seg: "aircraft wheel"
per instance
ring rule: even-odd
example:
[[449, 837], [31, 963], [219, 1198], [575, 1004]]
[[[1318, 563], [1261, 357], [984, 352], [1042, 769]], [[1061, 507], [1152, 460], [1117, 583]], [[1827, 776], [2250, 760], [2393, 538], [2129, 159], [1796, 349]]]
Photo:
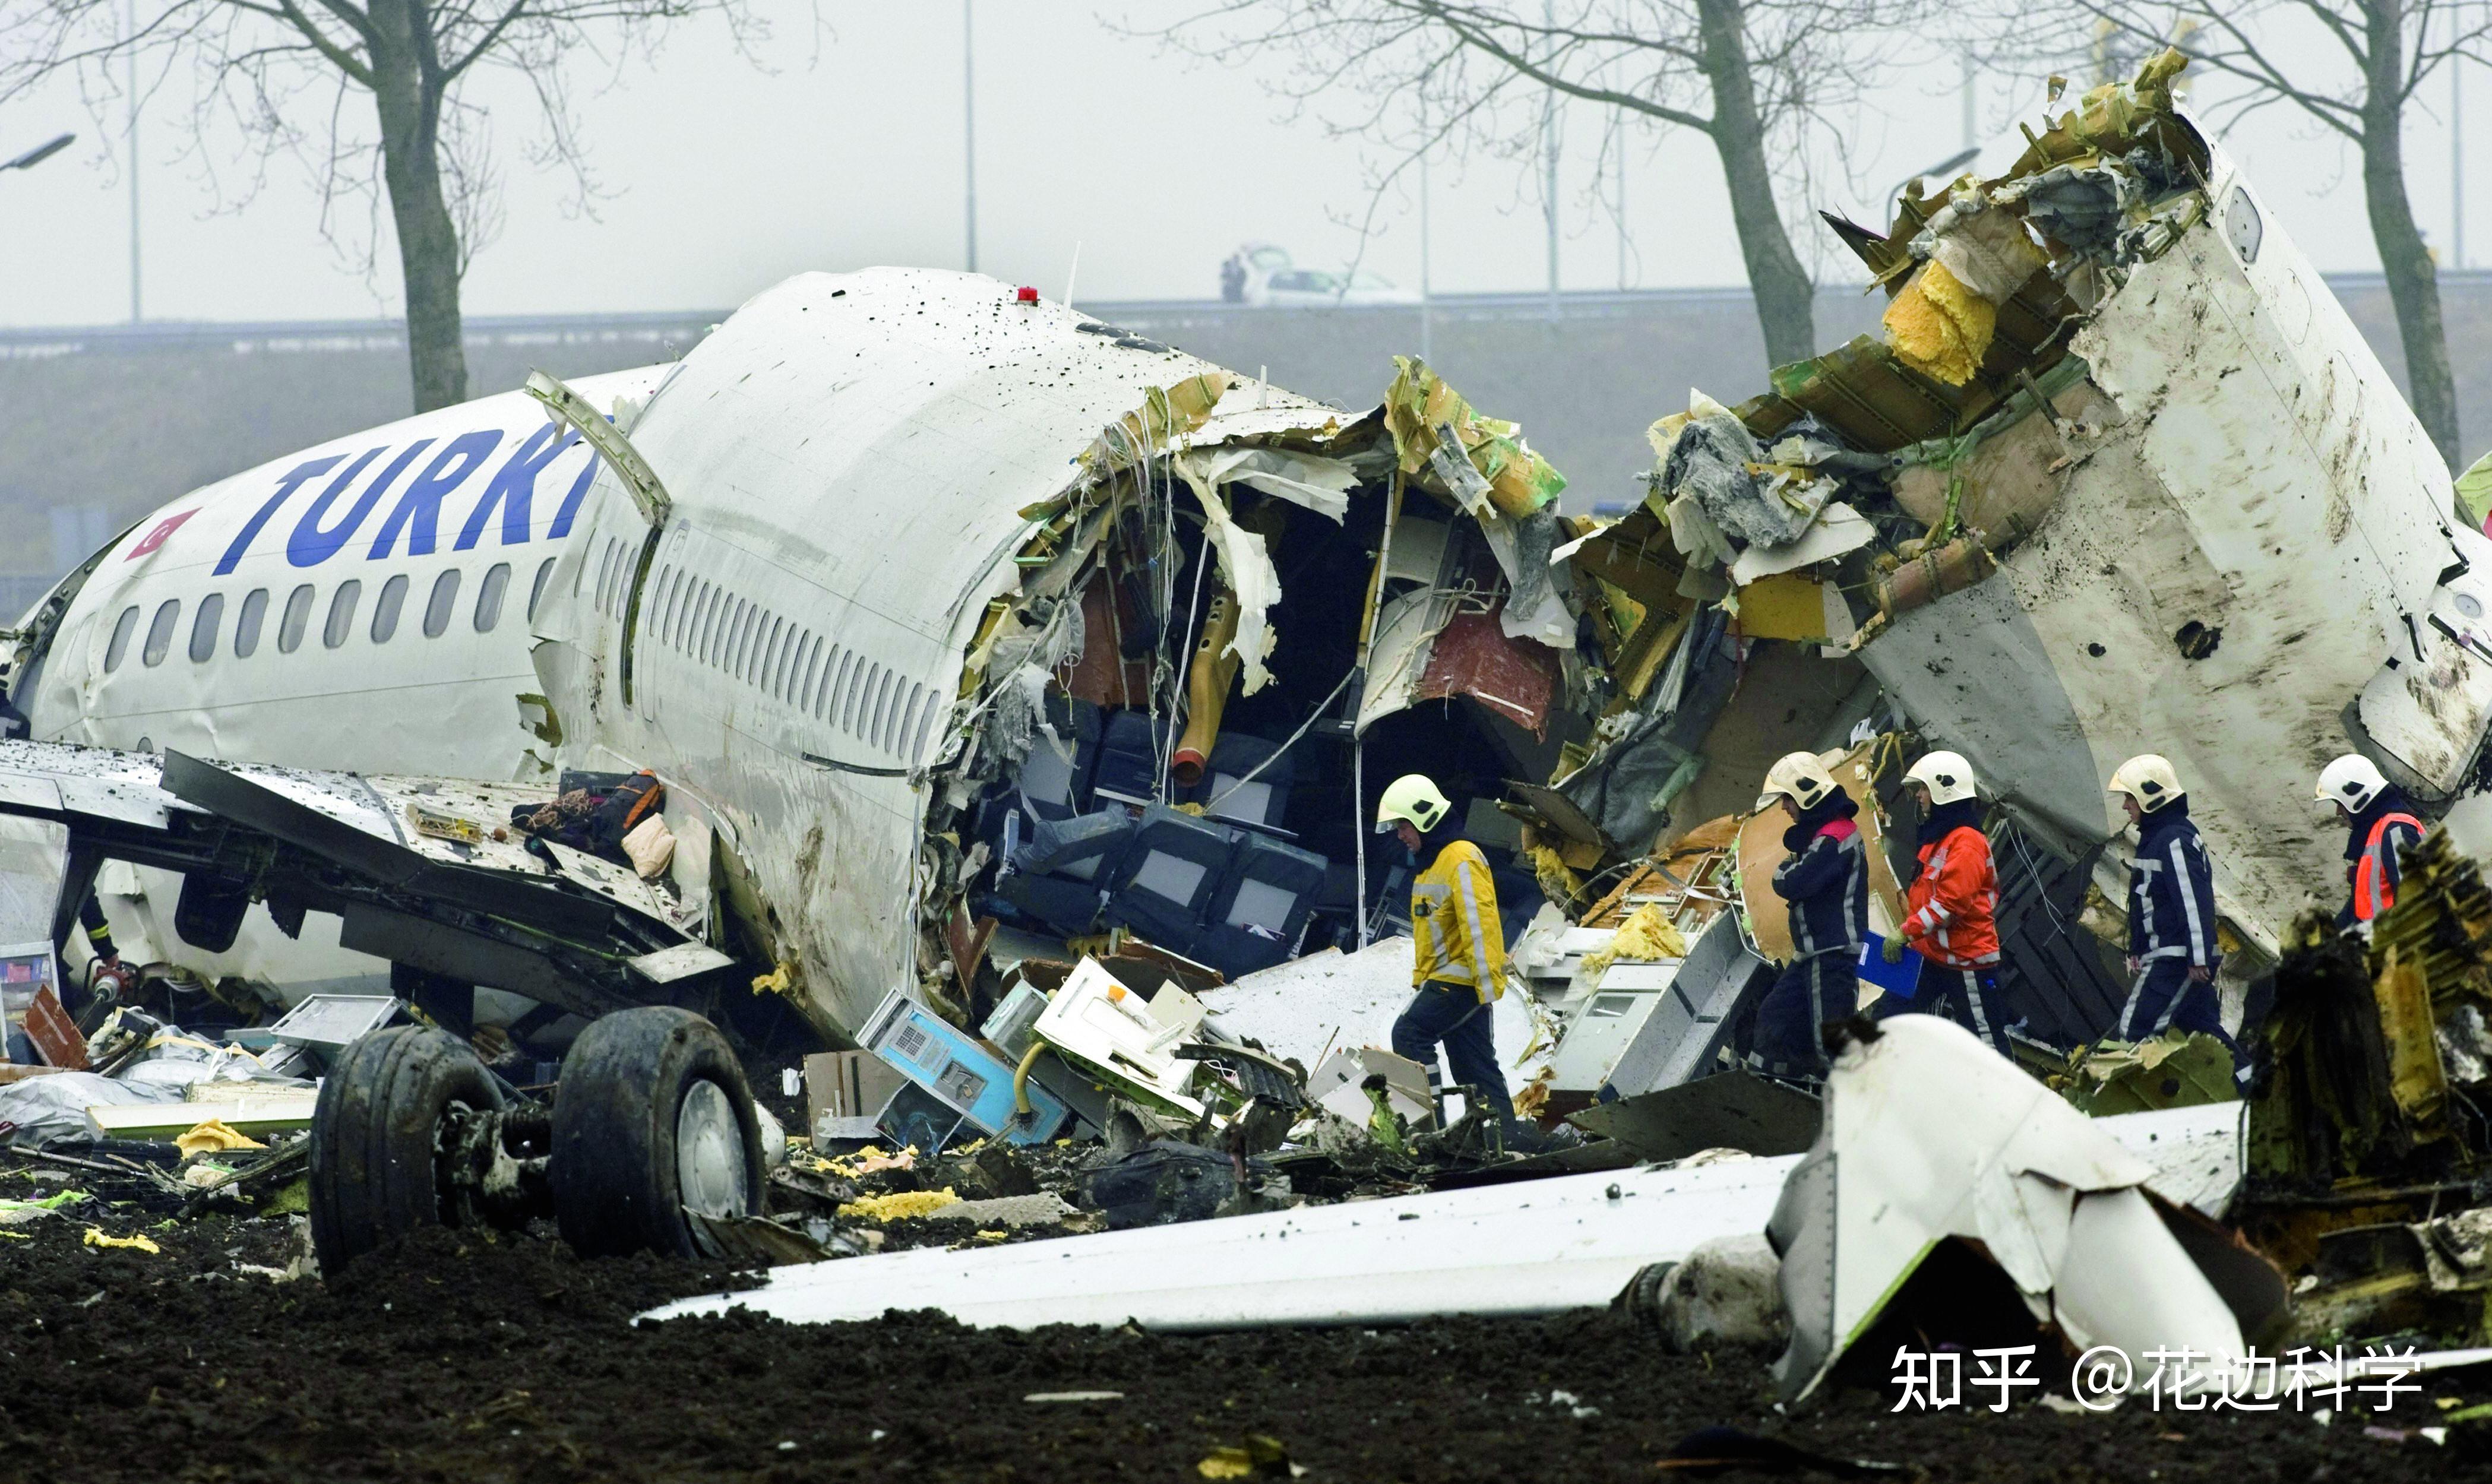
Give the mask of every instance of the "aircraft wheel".
[[741, 1067], [717, 1027], [696, 1014], [672, 1007], [645, 1007], [604, 1016], [582, 1032], [566, 1059], [554, 1098], [549, 1176], [558, 1226], [565, 1240], [581, 1256], [616, 1255], [641, 1250], [681, 1257], [716, 1256], [684, 1216], [687, 1208], [707, 1216], [758, 1214], [762, 1206], [763, 1164], [758, 1121]]
[[448, 1151], [476, 1116], [497, 1114], [504, 1103], [497, 1084], [465, 1045], [437, 1029], [396, 1025], [367, 1034], [347, 1048], [322, 1083], [310, 1133], [309, 1204], [314, 1249], [324, 1271], [333, 1273], [351, 1259], [423, 1226], [470, 1226], [478, 1219], [464, 1188], [452, 1182]]

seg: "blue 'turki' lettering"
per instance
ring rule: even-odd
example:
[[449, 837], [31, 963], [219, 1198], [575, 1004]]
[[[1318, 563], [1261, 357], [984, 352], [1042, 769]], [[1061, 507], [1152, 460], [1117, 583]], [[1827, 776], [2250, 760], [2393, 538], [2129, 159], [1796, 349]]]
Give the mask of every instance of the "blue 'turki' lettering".
[[[549, 421], [531, 434], [495, 472], [454, 545], [454, 550], [467, 550], [476, 547], [496, 505], [502, 509], [502, 545], [511, 547], [529, 541], [533, 496], [537, 478], [551, 462], [579, 442], [578, 432]], [[595, 460], [593, 454], [589, 461], [593, 470]]]
[[500, 430], [481, 430], [456, 437], [411, 484], [384, 522], [374, 540], [369, 558], [376, 561], [392, 555], [400, 532], [406, 532], [408, 555], [429, 555], [435, 550], [439, 511], [443, 499], [488, 459], [503, 437]]
[[361, 471], [385, 450], [379, 447], [367, 452], [339, 474], [307, 509], [288, 539], [286, 552], [289, 562], [296, 567], [311, 567], [326, 560], [343, 546], [396, 478], [431, 440], [426, 438], [400, 454], [335, 525], [323, 529], [321, 520]]
[[313, 460], [296, 466], [281, 476], [277, 490], [248, 520], [214, 568], [214, 574], [220, 576], [230, 574], [252, 541], [281, 505], [301, 486], [341, 462], [344, 456], [337, 455]]

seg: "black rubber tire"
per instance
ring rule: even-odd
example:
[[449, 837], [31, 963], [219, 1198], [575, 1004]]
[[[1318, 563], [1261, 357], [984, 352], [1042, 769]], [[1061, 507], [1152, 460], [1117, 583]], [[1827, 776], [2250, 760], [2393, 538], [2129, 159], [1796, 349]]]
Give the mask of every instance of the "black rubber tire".
[[575, 1252], [585, 1257], [622, 1255], [644, 1250], [690, 1259], [703, 1254], [682, 1210], [676, 1150], [677, 1120], [685, 1096], [701, 1081], [718, 1083], [738, 1118], [745, 1160], [745, 1213], [760, 1213], [764, 1173], [758, 1122], [742, 1068], [717, 1026], [692, 1012], [670, 1007], [643, 1007], [603, 1016], [581, 1032], [565, 1060], [555, 1093], [549, 1175], [559, 1231]]
[[436, 1029], [409, 1025], [376, 1029], [348, 1046], [323, 1080], [310, 1134], [309, 1205], [314, 1249], [324, 1272], [334, 1272], [358, 1256], [424, 1226], [461, 1224], [467, 1218], [460, 1202], [445, 1200], [436, 1170], [436, 1136], [443, 1113], [456, 1103], [480, 1112], [503, 1108], [501, 1090], [466, 1045]]

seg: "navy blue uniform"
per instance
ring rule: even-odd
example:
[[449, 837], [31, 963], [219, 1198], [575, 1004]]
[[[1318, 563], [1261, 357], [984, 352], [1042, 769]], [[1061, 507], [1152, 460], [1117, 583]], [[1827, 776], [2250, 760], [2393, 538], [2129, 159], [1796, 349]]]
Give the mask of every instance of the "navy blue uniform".
[[1788, 1077], [1823, 1077], [1827, 1067], [1820, 1029], [1825, 1023], [1850, 1017], [1856, 1010], [1858, 960], [1867, 933], [1867, 863], [1861, 836], [1853, 819], [1858, 809], [1839, 788], [1786, 832], [1786, 845], [1795, 852], [1774, 871], [1771, 889], [1791, 905], [1789, 920], [1796, 957], [1782, 971], [1759, 1008], [1751, 1062], [1762, 1071]]
[[[2217, 992], [2210, 979], [2220, 963], [2211, 864], [2197, 827], [2188, 816], [2186, 797], [2177, 797], [2140, 822], [2140, 845], [2132, 861], [2129, 899], [2129, 950], [2140, 969], [2120, 1017], [2119, 1035], [2132, 1041], [2152, 1038], [2172, 1027], [2213, 1035], [2232, 1053], [2238, 1072], [2246, 1066], [2241, 1050], [2221, 1025]], [[2206, 969], [2207, 983], [2191, 979], [2192, 967]]]

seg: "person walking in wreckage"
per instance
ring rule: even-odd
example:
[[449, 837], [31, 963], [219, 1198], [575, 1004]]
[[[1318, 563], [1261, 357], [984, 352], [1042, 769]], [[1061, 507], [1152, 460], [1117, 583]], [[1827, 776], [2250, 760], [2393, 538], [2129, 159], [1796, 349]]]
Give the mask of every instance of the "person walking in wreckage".
[[1767, 773], [1757, 806], [1759, 813], [1779, 806], [1791, 820], [1783, 839], [1790, 856], [1772, 873], [1771, 889], [1790, 905], [1789, 918], [1795, 953], [1759, 1006], [1749, 1063], [1756, 1070], [1781, 1078], [1823, 1079], [1828, 1067], [1823, 1042], [1823, 1025], [1854, 1015], [1857, 999], [1857, 967], [1867, 932], [1868, 866], [1863, 839], [1854, 820], [1859, 807], [1811, 753], [1799, 752], [1783, 757]]
[[2139, 838], [2128, 894], [2129, 969], [2137, 977], [2118, 1020], [2117, 1033], [2129, 1041], [2147, 1040], [2172, 1028], [2214, 1036], [2233, 1054], [2237, 1080], [2246, 1082], [2250, 1067], [2241, 1048], [2222, 1026], [2215, 976], [2220, 964], [2211, 860], [2189, 812], [2186, 796], [2170, 762], [2158, 755], [2141, 755], [2119, 765], [2105, 788], [2119, 798]]
[[1998, 883], [1989, 839], [1980, 827], [1981, 808], [1973, 770], [1960, 754], [1935, 750], [1907, 769], [1904, 782], [1919, 812], [1918, 872], [1907, 890], [1906, 917], [1882, 949], [1887, 963], [1899, 962], [1907, 946], [1926, 960], [1914, 1009], [1945, 1015], [2012, 1060], [2013, 1051], [1998, 995], [2001, 946], [1996, 925]]
[[2334, 807], [2338, 819], [2350, 828], [2346, 851], [2349, 899], [2336, 916], [2338, 929], [2368, 935], [2375, 919], [2392, 905], [2401, 879], [2400, 852], [2421, 841], [2425, 826], [2409, 799], [2365, 757], [2352, 753], [2332, 760], [2317, 777], [2316, 802]]
[[1376, 824], [1377, 833], [1394, 833], [1417, 857], [1409, 914], [1414, 937], [1413, 999], [1391, 1027], [1393, 1053], [1425, 1066], [1433, 1100], [1440, 1097], [1441, 1081], [1437, 1049], [1441, 1043], [1455, 1082], [1472, 1089], [1498, 1116], [1500, 1133], [1513, 1134], [1516, 1114], [1494, 1046], [1492, 1003], [1501, 995], [1506, 969], [1505, 942], [1490, 866], [1479, 846], [1462, 836], [1449, 801], [1429, 778], [1413, 773], [1397, 779], [1381, 794]]

